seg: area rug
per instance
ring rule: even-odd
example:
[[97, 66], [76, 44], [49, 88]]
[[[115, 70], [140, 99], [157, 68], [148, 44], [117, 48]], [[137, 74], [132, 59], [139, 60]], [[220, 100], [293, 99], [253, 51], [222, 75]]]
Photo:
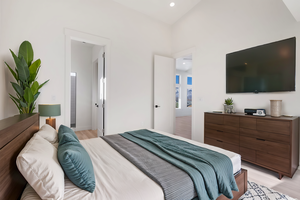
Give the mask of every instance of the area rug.
[[293, 198], [289, 197], [289, 196], [276, 191], [268, 188], [264, 186], [256, 184], [256, 183], [248, 181], [248, 189], [246, 193], [238, 199], [241, 200], [296, 200]]

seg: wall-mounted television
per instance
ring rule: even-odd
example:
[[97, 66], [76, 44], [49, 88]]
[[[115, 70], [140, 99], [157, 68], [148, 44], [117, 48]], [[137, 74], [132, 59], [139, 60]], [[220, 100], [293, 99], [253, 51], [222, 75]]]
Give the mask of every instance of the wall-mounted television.
[[296, 37], [291, 38], [251, 48], [231, 53], [226, 55], [226, 93], [247, 93], [272, 92], [295, 91], [295, 78], [296, 42]]

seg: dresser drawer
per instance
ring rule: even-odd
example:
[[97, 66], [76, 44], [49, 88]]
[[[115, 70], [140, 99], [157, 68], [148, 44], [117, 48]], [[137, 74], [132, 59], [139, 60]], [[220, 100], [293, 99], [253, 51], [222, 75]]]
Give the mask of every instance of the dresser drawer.
[[239, 135], [226, 132], [222, 131], [209, 129], [205, 129], [205, 137], [206, 137], [228, 143], [236, 145], [239, 145]]
[[283, 158], [268, 154], [264, 152], [257, 151], [256, 154], [256, 161], [257, 163], [271, 168], [277, 170], [287, 173], [289, 173], [291, 168], [290, 165], [290, 160], [285, 158]]
[[271, 132], [288, 135], [290, 134], [290, 122], [287, 121], [271, 120], [257, 119], [257, 130], [265, 131], [270, 132]]
[[239, 146], [235, 145], [229, 144], [220, 140], [213, 139], [211, 138], [205, 137], [205, 144], [208, 144], [214, 146], [219, 147], [223, 149], [224, 149], [237, 153], [239, 153]]
[[279, 156], [283, 158], [290, 158], [290, 146], [286, 144], [283, 144], [269, 141], [265, 140], [261, 140], [260, 138], [254, 138], [242, 136], [240, 136], [240, 146], [243, 147], [268, 153], [269, 154], [271, 154], [275, 156]]
[[240, 117], [228, 116], [224, 116], [224, 125], [226, 125], [234, 127], [239, 127], [239, 121]]
[[223, 142], [223, 148], [225, 149], [239, 154], [240, 153], [239, 146], [230, 144]]
[[254, 150], [242, 147], [240, 147], [240, 154], [242, 158], [243, 159], [249, 161], [255, 162], [256, 158], [256, 151]]
[[206, 123], [205, 125], [205, 129], [211, 129], [221, 131], [235, 134], [239, 134], [239, 128], [237, 127], [230, 126], [226, 125], [214, 124], [210, 123]]
[[265, 140], [277, 142], [282, 143], [290, 143], [290, 137], [289, 135], [285, 135], [274, 133], [262, 131], [260, 131], [254, 130], [241, 128], [239, 129], [240, 135], [250, 137], [265, 139]]
[[210, 129], [223, 131], [223, 125], [210, 123], [205, 123], [205, 129]]
[[218, 147], [223, 148], [223, 143], [224, 142], [220, 141], [206, 137], [204, 139], [205, 144], [207, 144]]
[[224, 116], [220, 114], [210, 114], [206, 113], [205, 116], [205, 123], [220, 124], [224, 124]]
[[256, 127], [256, 120], [255, 118], [245, 117], [241, 117], [240, 120], [240, 126], [241, 128], [254, 129], [255, 131]]

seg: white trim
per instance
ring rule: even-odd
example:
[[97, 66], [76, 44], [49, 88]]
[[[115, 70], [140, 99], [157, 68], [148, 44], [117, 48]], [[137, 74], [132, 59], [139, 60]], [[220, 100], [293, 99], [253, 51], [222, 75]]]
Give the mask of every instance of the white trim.
[[71, 62], [71, 40], [74, 40], [88, 43], [101, 46], [104, 46], [104, 49], [106, 57], [106, 69], [105, 73], [106, 81], [106, 91], [105, 95], [106, 99], [105, 104], [106, 102], [105, 109], [106, 111], [104, 115], [105, 119], [105, 125], [104, 123], [105, 130], [105, 134], [109, 129], [107, 120], [109, 111], [108, 112], [109, 106], [108, 107], [109, 99], [109, 91], [111, 91], [107, 88], [110, 86], [109, 80], [110, 82], [110, 68], [111, 46], [111, 40], [106, 38], [91, 34], [65, 28], [65, 51], [66, 55], [65, 66], [65, 106], [64, 110], [65, 120], [65, 125], [69, 125], [70, 123], [70, 115], [67, 113], [70, 113], [70, 84]]
[[[194, 60], [196, 56], [195, 55], [196, 49], [197, 48], [193, 47], [176, 53], [173, 53], [172, 56], [175, 59], [183, 57], [188, 55], [192, 55], [192, 68], [196, 67], [195, 66], [194, 64], [195, 62]], [[192, 139], [194, 139], [194, 135], [196, 135], [195, 126], [196, 128], [196, 123], [194, 115], [196, 112], [195, 107], [196, 106], [192, 105]], [[193, 95], [192, 98], [192, 102], [195, 102], [196, 100], [195, 95]], [[193, 71], [194, 73], [194, 68]], [[194, 83], [192, 84], [195, 85]], [[192, 81], [194, 82], [194, 80]], [[175, 115], [174, 117], [176, 117]]]

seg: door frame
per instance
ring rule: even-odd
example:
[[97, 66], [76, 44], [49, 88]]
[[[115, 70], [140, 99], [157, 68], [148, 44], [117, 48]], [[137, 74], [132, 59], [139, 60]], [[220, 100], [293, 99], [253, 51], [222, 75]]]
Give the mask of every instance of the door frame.
[[107, 115], [109, 108], [109, 91], [111, 91], [107, 88], [111, 85], [109, 84], [110, 76], [110, 67], [111, 61], [110, 63], [111, 47], [111, 40], [103, 37], [92, 34], [82, 32], [65, 28], [64, 32], [65, 34], [65, 53], [66, 57], [65, 62], [65, 104], [63, 109], [65, 118], [64, 123], [65, 125], [69, 126], [70, 124], [70, 101], [71, 97], [70, 93], [71, 89], [70, 79], [71, 67], [71, 41], [74, 40], [88, 43], [96, 45], [103, 46], [104, 47], [104, 51], [106, 55], [105, 70], [106, 83], [105, 84], [106, 87], [104, 96], [105, 100], [105, 108], [107, 112], [104, 113], [104, 126], [105, 128], [104, 133], [105, 135], [108, 131], [108, 119]]
[[[194, 62], [196, 48], [194, 47], [181, 51], [177, 52], [178, 53], [173, 53], [172, 56], [174, 59], [181, 58], [185, 56], [192, 55], [192, 63], [193, 75], [192, 73], [193, 79], [193, 85], [195, 85], [194, 67], [195, 61]], [[196, 103], [196, 99], [194, 93], [194, 88], [196, 87], [193, 87], [193, 91], [192, 100], [193, 103], [192, 108], [192, 134], [191, 132], [192, 139], [191, 137], [192, 141], [195, 137], [194, 135], [196, 134], [195, 127], [196, 124], [194, 115], [196, 112], [194, 104], [195, 101]], [[176, 120], [176, 112], [174, 112], [174, 117]], [[176, 124], [174, 122], [174, 131], [175, 129]], [[175, 71], [174, 78], [176, 74], [176, 69]], [[197, 80], [196, 81], [197, 83]]]

